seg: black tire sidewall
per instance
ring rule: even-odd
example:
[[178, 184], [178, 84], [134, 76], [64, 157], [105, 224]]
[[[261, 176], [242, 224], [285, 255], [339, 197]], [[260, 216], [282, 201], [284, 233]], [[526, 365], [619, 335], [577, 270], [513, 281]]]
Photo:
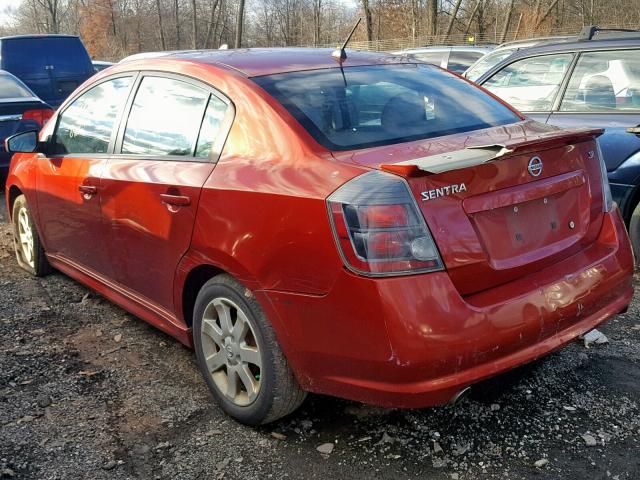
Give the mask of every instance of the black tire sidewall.
[[[273, 364], [273, 358], [268, 347], [267, 334], [263, 325], [264, 316], [254, 297], [248, 299], [238, 292], [238, 288], [226, 278], [217, 277], [204, 284], [197, 297], [194, 310], [193, 331], [194, 347], [198, 366], [213, 396], [225, 412], [240, 422], [249, 425], [260, 425], [270, 412], [273, 402], [275, 382], [275, 370]], [[202, 320], [205, 309], [210, 302], [216, 297], [225, 297], [231, 300], [242, 309], [249, 320], [254, 332], [261, 356], [262, 364], [260, 378], [261, 386], [256, 400], [247, 406], [239, 406], [227, 399], [223, 393], [219, 390], [208, 371], [204, 357], [202, 346], [201, 329]]]
[[638, 265], [640, 261], [640, 204], [638, 204], [632, 213], [629, 223], [629, 227], [628, 231], [635, 259], [636, 264]]

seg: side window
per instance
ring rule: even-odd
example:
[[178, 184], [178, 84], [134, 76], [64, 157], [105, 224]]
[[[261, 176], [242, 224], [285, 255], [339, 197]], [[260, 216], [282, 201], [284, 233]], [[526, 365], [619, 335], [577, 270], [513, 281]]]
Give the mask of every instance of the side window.
[[481, 52], [469, 51], [462, 51], [452, 50], [449, 56], [447, 67], [447, 69], [456, 73], [462, 73], [465, 71], [483, 55]]
[[207, 91], [183, 81], [167, 78], [148, 76], [143, 79], [136, 94], [127, 122], [122, 147], [122, 153], [152, 156], [193, 156], [197, 136], [209, 96]]
[[570, 112], [615, 111], [640, 111], [640, 50], [627, 50], [625, 51], [610, 51], [585, 53], [580, 56], [573, 73], [560, 108], [561, 111]]
[[220, 133], [220, 129], [228, 107], [226, 103], [213, 95], [211, 95], [209, 101], [205, 114], [198, 139], [195, 156], [201, 158], [205, 158], [209, 156], [215, 141]]
[[524, 112], [547, 111], [551, 110], [558, 91], [573, 58], [573, 54], [560, 54], [533, 57], [519, 60], [507, 66], [495, 74], [485, 82], [483, 86], [516, 108]]
[[98, 154], [107, 152], [110, 140], [117, 117], [125, 103], [132, 80], [132, 77], [121, 77], [101, 83], [78, 97], [60, 116], [54, 136], [55, 140], [54, 151], [57, 155], [74, 154]]
[[410, 54], [410, 56], [420, 61], [434, 65], [441, 66], [442, 61], [443, 57], [446, 52], [440, 51], [435, 51], [433, 52], [425, 52]]

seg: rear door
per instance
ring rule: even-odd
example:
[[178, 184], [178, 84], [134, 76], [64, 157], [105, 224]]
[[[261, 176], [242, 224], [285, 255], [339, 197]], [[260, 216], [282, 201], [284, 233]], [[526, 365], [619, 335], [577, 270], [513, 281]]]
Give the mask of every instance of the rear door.
[[179, 76], [147, 73], [139, 79], [135, 96], [127, 108], [128, 114], [120, 128], [115, 155], [109, 161], [102, 178], [103, 214], [108, 226], [107, 236], [114, 276], [123, 286], [169, 311], [173, 311], [173, 282], [178, 263], [189, 247], [202, 186], [214, 168], [233, 117], [233, 107], [225, 97], [204, 84]]
[[36, 190], [39, 216], [48, 253], [56, 255], [108, 277], [110, 263], [105, 246], [105, 234], [101, 214], [101, 190], [100, 179], [108, 160], [113, 143], [117, 124], [133, 84], [134, 77], [130, 74], [105, 80], [87, 90], [66, 107], [58, 116], [48, 156], [40, 155], [37, 161], [36, 174]]
[[579, 58], [559, 107], [549, 118], [548, 123], [562, 127], [596, 127], [605, 129], [605, 133], [598, 139], [609, 171], [615, 170], [629, 157], [640, 150], [640, 137], [626, 130], [640, 125], [640, 49], [590, 52], [582, 53]]

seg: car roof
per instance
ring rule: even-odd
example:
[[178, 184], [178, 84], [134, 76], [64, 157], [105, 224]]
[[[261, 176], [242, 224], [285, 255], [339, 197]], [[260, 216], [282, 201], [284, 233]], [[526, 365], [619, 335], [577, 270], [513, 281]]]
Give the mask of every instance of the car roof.
[[0, 37], [0, 40], [26, 39], [31, 38], [48, 38], [52, 37], [57, 38], [80, 38], [76, 35], [56, 34], [30, 34], [28, 35], [20, 35]]
[[521, 50], [509, 57], [510, 62], [517, 58], [522, 58], [549, 53], [573, 52], [599, 50], [607, 50], [619, 48], [640, 48], [640, 38], [626, 38], [608, 39], [604, 38], [599, 40], [595, 39], [587, 41], [576, 41], [545, 44]]
[[487, 52], [491, 51], [496, 47], [487, 45], [485, 46], [471, 46], [449, 45], [438, 45], [440, 46], [419, 47], [402, 50], [400, 52], [407, 54], [410, 53], [416, 53], [434, 51], [444, 51], [449, 50], [462, 51], [466, 51]]
[[[196, 50], [173, 52], [160, 52], [152, 57], [143, 58], [137, 57], [130, 60], [139, 59], [144, 63], [150, 64], [168, 59], [186, 60], [196, 63], [215, 66], [230, 69], [249, 77], [259, 76], [298, 71], [331, 68], [339, 67], [339, 63], [332, 55], [334, 49], [324, 48], [250, 48], [246, 49], [208, 50]], [[347, 59], [341, 63], [345, 67], [384, 64], [390, 64], [408, 63], [406, 58], [386, 53], [370, 52], [347, 50]], [[126, 64], [130, 59], [125, 59]]]
[[590, 40], [563, 42], [540, 45], [522, 49], [514, 53], [500, 62], [484, 73], [475, 81], [479, 84], [483, 84], [485, 81], [507, 65], [519, 60], [542, 55], [558, 53], [570, 53], [586, 51], [604, 51], [608, 50], [640, 48], [640, 37], [636, 38], [605, 38], [599, 39], [595, 38]]

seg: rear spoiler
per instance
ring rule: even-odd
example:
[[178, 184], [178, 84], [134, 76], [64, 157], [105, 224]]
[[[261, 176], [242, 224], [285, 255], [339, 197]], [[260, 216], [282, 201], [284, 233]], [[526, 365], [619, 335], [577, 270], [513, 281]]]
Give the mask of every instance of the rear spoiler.
[[379, 169], [405, 176], [415, 176], [423, 174], [436, 174], [470, 167], [493, 161], [505, 157], [524, 154], [568, 145], [595, 138], [603, 133], [604, 129], [594, 129], [583, 128], [579, 129], [554, 130], [531, 137], [527, 137], [499, 144], [469, 146], [460, 150], [424, 157], [392, 164], [381, 164]]

